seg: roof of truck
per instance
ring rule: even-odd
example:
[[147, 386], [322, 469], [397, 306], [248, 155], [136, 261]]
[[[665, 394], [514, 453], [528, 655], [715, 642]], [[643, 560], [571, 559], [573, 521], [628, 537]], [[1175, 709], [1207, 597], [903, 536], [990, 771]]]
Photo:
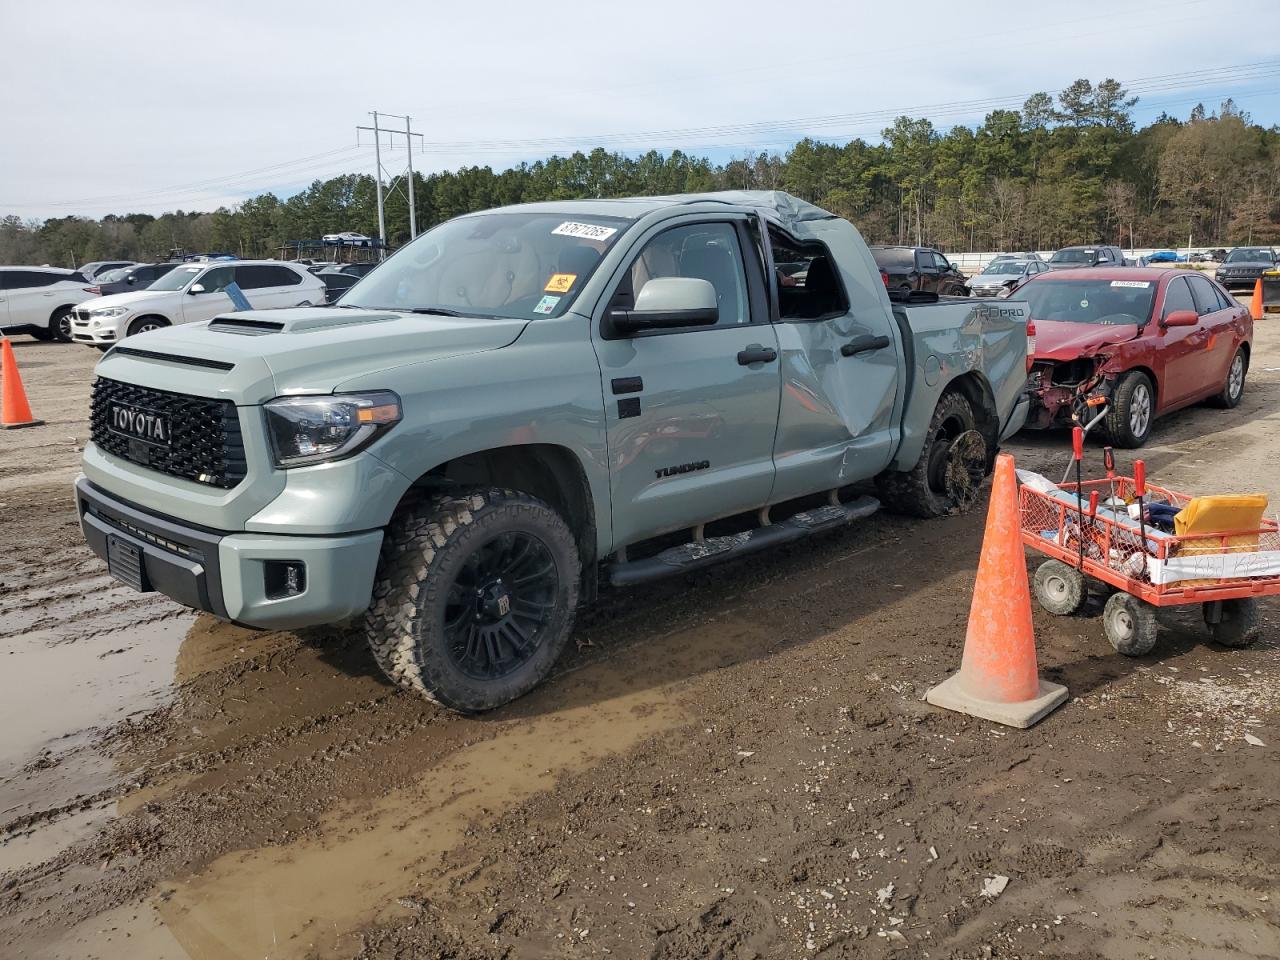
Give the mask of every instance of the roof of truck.
[[714, 192], [643, 197], [583, 200], [544, 201], [504, 207], [495, 212], [538, 211], [558, 212], [568, 214], [608, 216], [637, 219], [651, 212], [679, 205], [712, 203], [760, 209], [784, 225], [814, 220], [835, 219], [835, 215], [812, 204], [781, 191], [720, 191]]

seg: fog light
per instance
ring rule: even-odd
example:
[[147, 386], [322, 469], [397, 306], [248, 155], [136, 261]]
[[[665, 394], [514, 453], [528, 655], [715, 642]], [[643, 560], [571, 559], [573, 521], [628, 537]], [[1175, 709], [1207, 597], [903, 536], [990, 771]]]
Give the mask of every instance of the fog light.
[[298, 561], [265, 561], [264, 586], [267, 599], [275, 600], [298, 595], [306, 590], [306, 572], [305, 563]]

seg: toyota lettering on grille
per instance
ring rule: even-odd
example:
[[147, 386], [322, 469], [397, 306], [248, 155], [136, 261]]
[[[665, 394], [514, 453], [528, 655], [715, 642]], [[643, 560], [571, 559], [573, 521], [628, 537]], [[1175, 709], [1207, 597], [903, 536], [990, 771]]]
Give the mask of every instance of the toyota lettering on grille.
[[170, 443], [170, 426], [166, 417], [149, 410], [112, 403], [108, 406], [108, 425], [110, 430], [129, 438], [166, 446]]

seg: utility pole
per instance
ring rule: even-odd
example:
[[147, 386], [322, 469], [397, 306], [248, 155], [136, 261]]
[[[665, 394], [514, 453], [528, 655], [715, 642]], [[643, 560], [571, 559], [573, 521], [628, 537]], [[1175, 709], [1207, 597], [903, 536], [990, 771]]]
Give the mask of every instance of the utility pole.
[[[407, 201], [409, 209], [409, 230], [411, 239], [416, 237], [416, 212], [414, 202], [412, 155], [412, 138], [417, 136], [422, 143], [422, 135], [411, 131], [411, 117], [381, 113], [372, 111], [373, 126], [357, 126], [357, 131], [371, 131], [374, 135], [377, 199], [380, 249], [378, 259], [385, 259], [387, 238], [385, 219], [385, 198], [381, 179], [386, 171], [381, 160], [381, 135], [385, 133], [391, 136], [405, 136], [407, 152], [407, 174], [397, 174], [388, 185], [387, 193], [395, 192], [401, 180], [407, 179]], [[380, 126], [379, 116], [405, 120], [405, 130], [401, 131]]]

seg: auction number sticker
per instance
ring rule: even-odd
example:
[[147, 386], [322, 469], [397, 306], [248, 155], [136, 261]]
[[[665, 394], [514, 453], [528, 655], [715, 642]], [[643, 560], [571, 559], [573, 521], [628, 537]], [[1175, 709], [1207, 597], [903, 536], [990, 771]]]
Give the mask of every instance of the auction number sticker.
[[551, 231], [553, 235], [573, 237], [604, 242], [618, 232], [616, 228], [570, 221], [562, 223]]
[[534, 308], [534, 312], [538, 314], [548, 314], [552, 313], [562, 297], [556, 296], [544, 296]]
[[1131, 281], [1120, 280], [1110, 282], [1110, 287], [1135, 288], [1147, 289], [1152, 283], [1148, 281]]
[[576, 279], [577, 274], [562, 273], [558, 273], [551, 276], [544, 288], [544, 292], [561, 294], [566, 293], [571, 289]]

